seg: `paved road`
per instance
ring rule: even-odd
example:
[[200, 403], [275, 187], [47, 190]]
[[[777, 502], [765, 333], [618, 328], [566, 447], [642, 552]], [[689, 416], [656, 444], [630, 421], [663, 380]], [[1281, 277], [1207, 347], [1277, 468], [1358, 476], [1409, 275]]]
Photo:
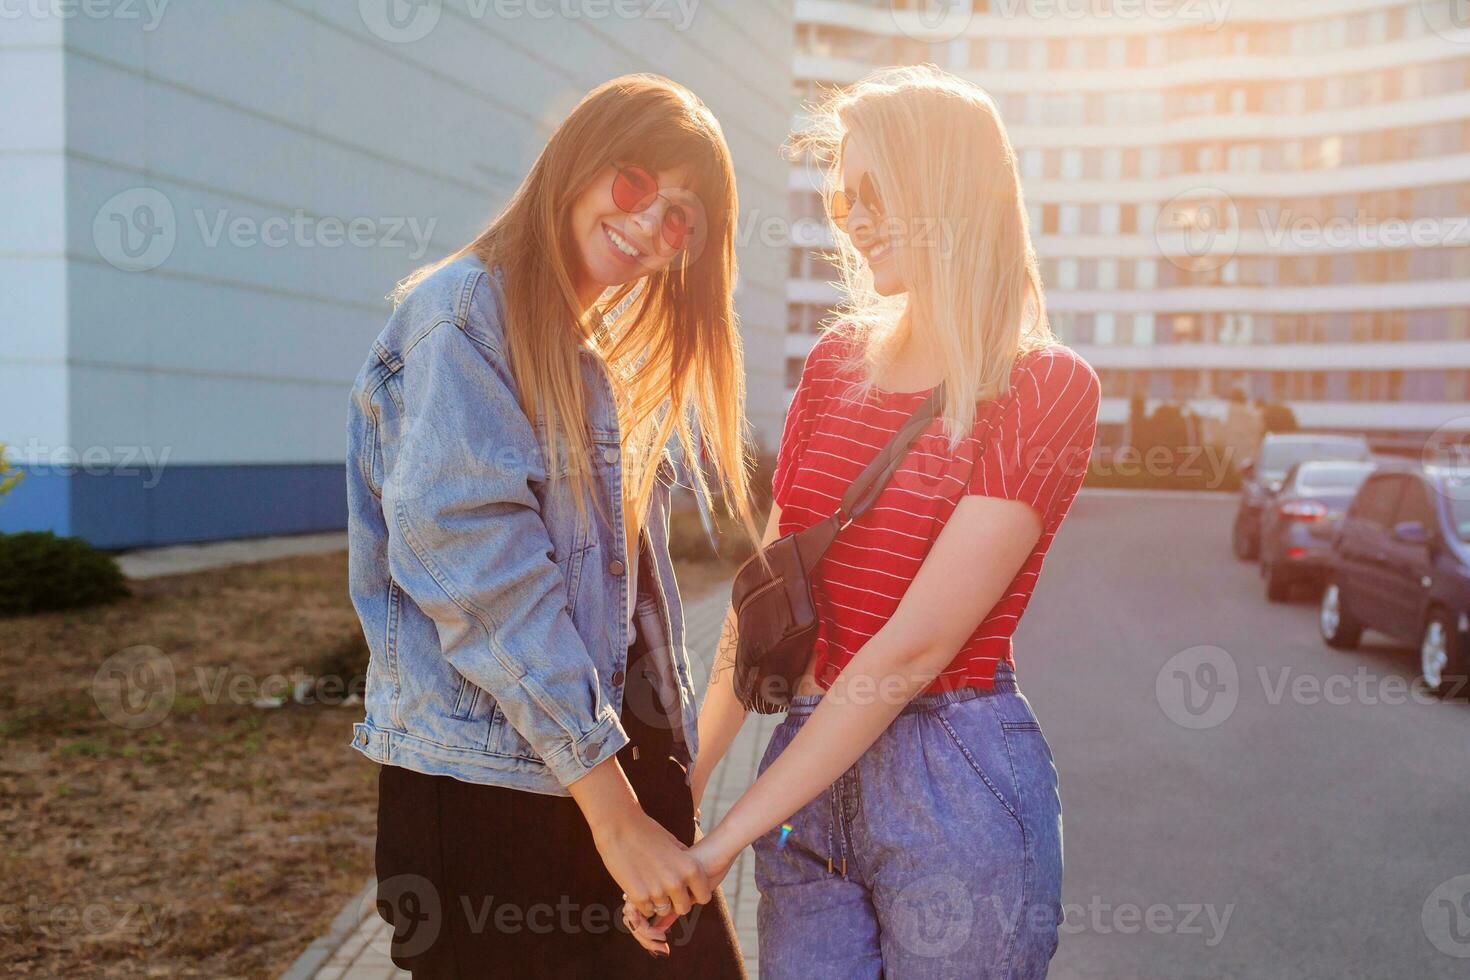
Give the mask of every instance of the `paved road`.
[[1228, 549], [1232, 500], [1084, 495], [1058, 538], [1017, 642], [1018, 671], [1057, 756], [1064, 806], [1067, 922], [1051, 976], [1065, 978], [1465, 978], [1470, 969], [1470, 703], [1432, 703], [1410, 692], [1414, 654], [1370, 633], [1360, 653], [1333, 652], [1316, 637], [1314, 602], [1268, 605], [1253, 566], [1235, 562]]

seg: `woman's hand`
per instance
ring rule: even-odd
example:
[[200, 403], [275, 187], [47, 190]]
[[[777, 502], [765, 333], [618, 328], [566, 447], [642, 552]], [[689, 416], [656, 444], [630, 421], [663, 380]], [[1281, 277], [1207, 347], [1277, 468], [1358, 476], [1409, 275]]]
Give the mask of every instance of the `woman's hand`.
[[684, 845], [661, 825], [639, 809], [620, 820], [592, 826], [594, 841], [608, 871], [622, 888], [627, 902], [646, 918], [663, 915], [684, 915], [695, 905], [708, 902], [714, 889], [704, 869]]
[[[677, 919], [681, 913], [671, 911], [652, 917], [646, 916], [630, 899], [625, 905], [623, 911], [624, 921], [633, 936], [645, 950], [656, 956], [666, 956], [669, 952], [667, 930]], [[710, 837], [700, 837], [687, 853], [700, 864], [710, 883], [711, 895], [733, 865], [734, 855], [720, 852], [717, 844], [708, 844]]]

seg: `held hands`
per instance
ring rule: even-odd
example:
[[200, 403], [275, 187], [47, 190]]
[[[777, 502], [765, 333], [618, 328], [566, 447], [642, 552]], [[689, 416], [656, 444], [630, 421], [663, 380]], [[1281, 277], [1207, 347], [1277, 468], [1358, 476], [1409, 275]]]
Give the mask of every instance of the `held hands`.
[[[624, 920], [635, 938], [644, 949], [657, 956], [668, 956], [667, 930], [679, 917], [689, 910], [675, 908], [659, 912], [645, 912], [643, 907], [633, 901], [633, 893], [630, 892], [624, 908]], [[710, 843], [711, 837], [701, 837], [684, 853], [697, 864], [708, 885], [705, 898], [700, 900], [699, 904], [706, 903], [730, 869], [736, 855], [732, 853], [720, 853], [719, 848]]]
[[623, 819], [593, 828], [594, 841], [608, 871], [623, 889], [627, 903], [648, 918], [663, 914], [685, 914], [695, 905], [709, 902], [713, 888], [704, 869], [678, 839], [640, 809]]

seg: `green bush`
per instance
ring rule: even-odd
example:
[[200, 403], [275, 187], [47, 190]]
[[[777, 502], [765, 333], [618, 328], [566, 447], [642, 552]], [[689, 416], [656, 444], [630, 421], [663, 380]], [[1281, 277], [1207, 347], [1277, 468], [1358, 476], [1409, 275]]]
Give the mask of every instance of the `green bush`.
[[14, 616], [46, 611], [75, 608], [111, 602], [128, 595], [124, 577], [113, 557], [78, 539], [60, 537], [50, 532], [22, 532], [13, 534], [0, 534], [0, 616]]

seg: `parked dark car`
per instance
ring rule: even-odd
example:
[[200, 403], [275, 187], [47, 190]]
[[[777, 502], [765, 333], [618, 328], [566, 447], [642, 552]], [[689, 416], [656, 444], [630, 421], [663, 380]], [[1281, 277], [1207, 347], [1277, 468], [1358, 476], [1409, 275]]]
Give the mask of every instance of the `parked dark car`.
[[1344, 650], [1356, 647], [1365, 628], [1371, 628], [1419, 646], [1419, 673], [1428, 690], [1447, 694], [1464, 689], [1469, 668], [1470, 632], [1470, 481], [1461, 470], [1401, 468], [1381, 469], [1368, 477], [1350, 505], [1336, 536], [1319, 618], [1321, 634], [1328, 645]]
[[1346, 510], [1361, 484], [1374, 469], [1374, 464], [1365, 462], [1312, 460], [1296, 464], [1287, 471], [1281, 486], [1262, 510], [1260, 538], [1260, 566], [1268, 600], [1279, 602], [1288, 599], [1292, 588], [1299, 584], [1321, 585], [1329, 562], [1332, 540]]
[[1303, 433], [1268, 433], [1263, 439], [1254, 458], [1243, 462], [1240, 467], [1242, 486], [1239, 504], [1232, 531], [1232, 549], [1240, 560], [1254, 560], [1259, 557], [1261, 520], [1263, 509], [1280, 489], [1287, 470], [1296, 463], [1311, 460], [1367, 461], [1372, 457], [1368, 444], [1362, 436]]

